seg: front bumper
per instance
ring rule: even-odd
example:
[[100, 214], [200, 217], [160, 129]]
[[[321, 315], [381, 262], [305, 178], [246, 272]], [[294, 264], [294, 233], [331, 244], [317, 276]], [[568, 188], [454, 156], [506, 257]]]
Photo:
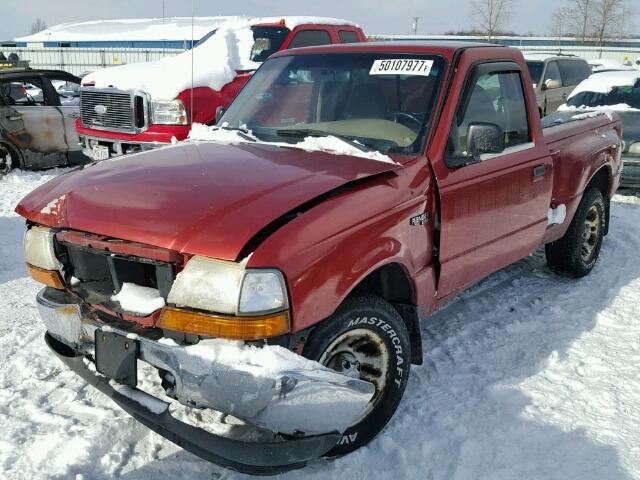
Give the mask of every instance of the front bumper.
[[371, 383], [348, 377], [324, 368], [278, 371], [264, 375], [239, 361], [235, 368], [213, 362], [204, 363], [200, 357], [194, 358], [190, 348], [152, 340], [141, 335], [133, 336], [139, 343], [139, 359], [169, 374], [175, 381], [168, 393], [182, 404], [196, 408], [209, 408], [235, 416], [257, 426], [274, 432], [295, 435], [294, 439], [251, 443], [213, 434], [175, 419], [169, 414], [169, 404], [138, 389], [114, 384], [113, 380], [94, 372], [87, 365], [87, 361], [93, 361], [95, 350], [94, 340], [96, 331], [109, 331], [126, 336], [128, 332], [108, 326], [89, 314], [82, 314], [80, 307], [69, 294], [46, 288], [38, 293], [37, 302], [40, 313], [47, 328], [47, 343], [60, 359], [85, 380], [107, 395], [134, 417], [166, 438], [201, 457], [226, 467], [249, 473], [270, 474], [304, 466], [305, 462], [326, 453], [340, 440], [342, 432], [362, 415], [375, 389]]

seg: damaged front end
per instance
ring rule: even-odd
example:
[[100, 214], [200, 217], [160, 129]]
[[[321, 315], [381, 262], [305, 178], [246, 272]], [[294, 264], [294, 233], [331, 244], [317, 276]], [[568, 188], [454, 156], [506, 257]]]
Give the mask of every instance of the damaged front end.
[[[375, 391], [371, 383], [343, 375], [299, 356], [290, 350], [255, 339], [251, 343], [202, 334], [213, 325], [237, 323], [239, 319], [282, 316], [287, 297], [269, 313], [251, 316], [242, 310], [264, 309], [261, 298], [253, 297], [243, 304], [246, 294], [238, 293], [238, 303], [224, 313], [213, 316], [201, 309], [209, 304], [185, 307], [193, 298], [175, 293], [188, 275], [198, 275], [200, 271], [176, 252], [71, 231], [40, 229], [26, 241], [27, 259], [32, 276], [46, 272], [58, 272], [59, 276], [39, 279], [48, 286], [38, 294], [37, 305], [47, 330], [46, 342], [58, 357], [81, 377], [107, 395], [132, 416], [161, 435], [197, 455], [222, 466], [251, 474], [272, 474], [300, 467], [327, 452], [340, 441], [341, 434], [363, 414]], [[246, 441], [213, 433], [175, 418], [169, 408], [173, 401], [193, 409], [209, 409], [233, 416], [253, 426], [262, 441]], [[156, 291], [168, 305], [152, 314], [127, 311], [115, 295], [127, 283]], [[144, 362], [156, 370], [164, 395], [150, 394], [138, 388], [138, 362]], [[189, 312], [188, 320], [179, 326], [182, 331], [168, 329], [170, 311]], [[247, 275], [243, 269], [236, 288], [241, 288]], [[222, 268], [214, 263], [201, 268]], [[211, 297], [208, 302], [220, 301], [219, 297]]]

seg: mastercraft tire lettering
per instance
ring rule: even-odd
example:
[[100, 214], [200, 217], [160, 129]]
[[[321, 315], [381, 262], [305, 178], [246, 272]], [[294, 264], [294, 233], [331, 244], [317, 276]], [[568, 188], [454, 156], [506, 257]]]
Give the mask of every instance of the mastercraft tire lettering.
[[357, 449], [370, 441], [383, 429], [394, 413], [404, 392], [409, 374], [411, 357], [409, 336], [405, 323], [393, 306], [376, 296], [366, 295], [347, 299], [334, 315], [312, 331], [304, 350], [304, 355], [340, 372], [372, 382], [376, 387], [376, 392], [367, 410], [360, 419], [345, 431], [338, 445], [328, 452], [327, 456], [343, 455]]

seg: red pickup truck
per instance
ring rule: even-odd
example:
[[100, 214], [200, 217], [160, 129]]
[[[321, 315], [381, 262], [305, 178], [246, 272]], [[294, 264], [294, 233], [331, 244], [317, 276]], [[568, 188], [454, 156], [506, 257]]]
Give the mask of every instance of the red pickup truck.
[[75, 123], [85, 155], [97, 160], [154, 148], [171, 142], [173, 138], [184, 141], [193, 122], [208, 124], [214, 121], [218, 108], [226, 108], [258, 67], [272, 54], [283, 49], [319, 45], [361, 42], [367, 40], [362, 29], [352, 22], [335, 18], [290, 16], [271, 18], [218, 17], [212, 23], [212, 31], [201, 40], [195, 48], [173, 57], [169, 57], [153, 62], [112, 67], [92, 72], [83, 79], [80, 101], [80, 117]]
[[[196, 454], [227, 467], [253, 473], [272, 473], [302, 466], [311, 458], [346, 454], [372, 440], [392, 417], [404, 393], [411, 365], [422, 364], [421, 323], [429, 323], [429, 314], [471, 284], [544, 246], [550, 267], [578, 278], [592, 271], [608, 228], [610, 199], [620, 183], [621, 125], [616, 116], [594, 114], [542, 129], [526, 64], [518, 49], [471, 43], [386, 43], [300, 48], [276, 54], [261, 67], [223, 116], [219, 127], [195, 127], [191, 140], [157, 150], [93, 164], [51, 180], [23, 199], [15, 211], [26, 218], [25, 255], [30, 275], [47, 286], [37, 296], [49, 346], [68, 366], [149, 427]], [[169, 414], [169, 404], [189, 409], [209, 409], [236, 416], [267, 436], [232, 438], [178, 420]], [[140, 361], [149, 364], [158, 377], [155, 390], [144, 391], [136, 378]]]

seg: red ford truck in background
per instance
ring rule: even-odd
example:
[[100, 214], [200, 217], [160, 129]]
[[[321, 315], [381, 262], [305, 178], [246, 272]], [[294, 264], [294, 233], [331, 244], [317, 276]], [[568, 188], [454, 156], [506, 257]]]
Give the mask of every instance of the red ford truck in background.
[[253, 18], [233, 17], [219, 17], [220, 21], [194, 48], [175, 57], [169, 57], [153, 62], [112, 67], [91, 73], [84, 78], [80, 102], [81, 116], [75, 123], [85, 155], [98, 160], [149, 149], [186, 138], [192, 123], [210, 124], [214, 121], [218, 107], [227, 107], [254, 72], [271, 54], [284, 49], [317, 45], [361, 42], [367, 39], [360, 27], [346, 20], [316, 17]]
[[[264, 63], [222, 117], [219, 127], [203, 127], [186, 142], [118, 160], [99, 162], [56, 178], [28, 195], [15, 210], [27, 219], [25, 254], [29, 274], [45, 285], [36, 298], [46, 329], [46, 343], [64, 363], [146, 425], [195, 454], [226, 467], [252, 473], [273, 473], [301, 467], [313, 457], [344, 455], [371, 441], [392, 417], [406, 388], [411, 364], [422, 364], [421, 323], [429, 322], [429, 314], [476, 281], [544, 247], [549, 266], [561, 273], [580, 278], [592, 271], [608, 228], [610, 199], [618, 187], [621, 168], [621, 124], [616, 115], [581, 116], [543, 129], [526, 65], [517, 49], [475, 43], [393, 43], [313, 47], [277, 53]], [[212, 410], [232, 415], [259, 433], [240, 439], [170, 415], [169, 407]], [[156, 378], [144, 377], [145, 392], [137, 377], [140, 362], [151, 365]]]

